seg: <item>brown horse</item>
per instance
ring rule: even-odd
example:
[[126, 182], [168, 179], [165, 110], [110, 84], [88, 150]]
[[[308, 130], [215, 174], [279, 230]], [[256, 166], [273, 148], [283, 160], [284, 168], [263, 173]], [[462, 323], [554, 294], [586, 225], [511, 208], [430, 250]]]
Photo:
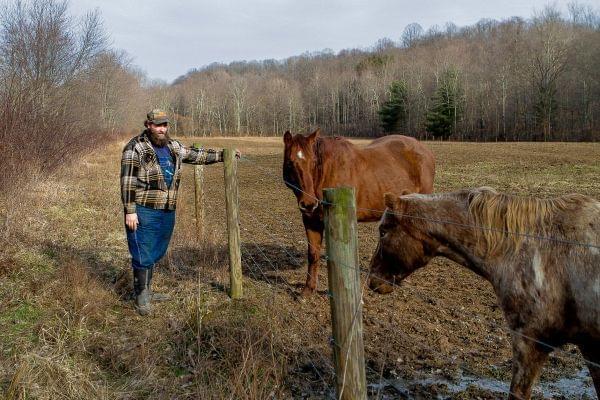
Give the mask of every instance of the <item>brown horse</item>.
[[491, 282], [512, 333], [513, 371], [509, 399], [530, 399], [532, 386], [551, 350], [568, 342], [577, 344], [588, 363], [596, 391], [600, 395], [600, 202], [586, 196], [573, 194], [553, 199], [543, 199], [516, 197], [500, 194], [488, 187], [445, 194], [398, 196], [386, 193], [385, 202], [388, 208], [380, 223], [380, 240], [371, 262], [370, 288], [384, 294], [392, 290], [390, 283], [399, 282], [414, 271], [424, 266], [435, 256], [446, 257], [470, 269]]
[[387, 136], [375, 140], [363, 148], [358, 148], [345, 139], [338, 137], [319, 137], [319, 129], [307, 136], [298, 134], [293, 136], [289, 131], [284, 134], [284, 149], [283, 177], [285, 184], [294, 191], [301, 211], [308, 242], [308, 272], [306, 284], [302, 291], [303, 296], [313, 293], [316, 287], [318, 269], [324, 226], [321, 202], [323, 188], [331, 188], [345, 186], [355, 187], [356, 192], [357, 214], [358, 221], [377, 221], [381, 216], [384, 208], [383, 193], [394, 192], [399, 194], [404, 190], [421, 193], [432, 193], [435, 165], [433, 153], [413, 138], [396, 135]]

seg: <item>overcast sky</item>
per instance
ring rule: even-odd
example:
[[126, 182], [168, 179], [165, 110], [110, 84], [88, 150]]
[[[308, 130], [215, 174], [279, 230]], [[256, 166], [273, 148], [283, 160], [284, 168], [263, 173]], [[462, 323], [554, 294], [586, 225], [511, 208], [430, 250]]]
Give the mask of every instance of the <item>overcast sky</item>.
[[[416, 21], [426, 30], [435, 23], [441, 27], [450, 20], [459, 26], [470, 25], [483, 18], [503, 19], [513, 16], [528, 18], [548, 4], [547, 0], [511, 0], [505, 1], [449, 0], [387, 0], [223, 0], [219, 1], [189, 0], [70, 0], [71, 12], [76, 16], [95, 9], [100, 11], [113, 46], [126, 51], [133, 59], [134, 64], [146, 72], [150, 78], [171, 81], [191, 69], [201, 67], [214, 62], [229, 62], [239, 60], [281, 59], [311, 51], [316, 51], [328, 48], [336, 52], [345, 48], [365, 48], [373, 45], [378, 39], [386, 37], [398, 41], [405, 26]], [[551, 2], [566, 13], [566, 5], [572, 0], [561, 0]]]

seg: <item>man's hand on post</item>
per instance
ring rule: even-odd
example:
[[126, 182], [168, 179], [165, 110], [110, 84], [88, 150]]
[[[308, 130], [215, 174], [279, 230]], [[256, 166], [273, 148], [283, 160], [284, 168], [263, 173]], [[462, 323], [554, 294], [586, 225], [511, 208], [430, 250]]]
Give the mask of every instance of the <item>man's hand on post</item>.
[[129, 230], [134, 231], [137, 229], [139, 223], [138, 218], [136, 213], [131, 213], [133, 214], [125, 214], [125, 224]]

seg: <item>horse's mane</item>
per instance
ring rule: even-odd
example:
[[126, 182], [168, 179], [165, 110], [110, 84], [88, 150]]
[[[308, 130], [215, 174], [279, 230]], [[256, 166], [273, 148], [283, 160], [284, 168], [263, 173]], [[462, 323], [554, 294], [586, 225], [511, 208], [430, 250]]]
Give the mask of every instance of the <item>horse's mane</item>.
[[554, 226], [556, 221], [565, 210], [577, 208], [583, 203], [588, 202], [589, 198], [583, 195], [571, 194], [559, 197], [546, 199], [531, 197], [521, 197], [500, 193], [490, 188], [481, 188], [470, 193], [469, 200], [469, 213], [473, 224], [479, 228], [475, 229], [480, 239], [479, 245], [491, 255], [501, 252], [517, 252], [525, 239], [529, 236], [555, 236], [561, 233]]
[[323, 152], [329, 153], [339, 149], [354, 149], [356, 146], [347, 139], [343, 137], [337, 136], [322, 136], [317, 139], [317, 144], [321, 147]]
[[346, 139], [338, 136], [324, 136], [317, 138], [315, 144], [315, 153], [318, 172], [321, 175], [323, 167], [327, 159], [333, 156], [340, 157], [356, 148], [356, 146]]

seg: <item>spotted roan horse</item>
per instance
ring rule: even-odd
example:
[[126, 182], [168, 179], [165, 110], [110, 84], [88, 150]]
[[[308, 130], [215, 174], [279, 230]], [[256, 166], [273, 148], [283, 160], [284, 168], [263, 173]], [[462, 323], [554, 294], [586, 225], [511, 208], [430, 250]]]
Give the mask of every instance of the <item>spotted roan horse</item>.
[[372, 289], [381, 293], [390, 292], [395, 284], [426, 264], [435, 256], [446, 257], [470, 269], [491, 283], [512, 333], [513, 371], [509, 399], [529, 400], [532, 387], [552, 348], [568, 343], [576, 343], [587, 361], [596, 390], [600, 395], [600, 202], [586, 196], [575, 194], [549, 199], [511, 196], [499, 193], [488, 187], [445, 194], [425, 195], [410, 194], [400, 197], [390, 193], [385, 196], [387, 209], [380, 223], [380, 240], [371, 262], [371, 278], [369, 284]]
[[324, 226], [322, 204], [323, 189], [347, 186], [354, 187], [356, 192], [357, 216], [358, 221], [378, 221], [384, 208], [383, 195], [387, 192], [400, 193], [404, 191], [423, 193], [432, 193], [435, 168], [435, 162], [433, 154], [429, 149], [413, 138], [397, 135], [386, 136], [375, 140], [365, 147], [360, 148], [341, 137], [320, 137], [319, 129], [307, 136], [286, 132], [284, 136], [284, 146], [283, 177], [285, 184], [295, 193], [308, 240], [308, 272], [306, 282], [301, 294], [307, 296], [314, 292], [316, 286]]

